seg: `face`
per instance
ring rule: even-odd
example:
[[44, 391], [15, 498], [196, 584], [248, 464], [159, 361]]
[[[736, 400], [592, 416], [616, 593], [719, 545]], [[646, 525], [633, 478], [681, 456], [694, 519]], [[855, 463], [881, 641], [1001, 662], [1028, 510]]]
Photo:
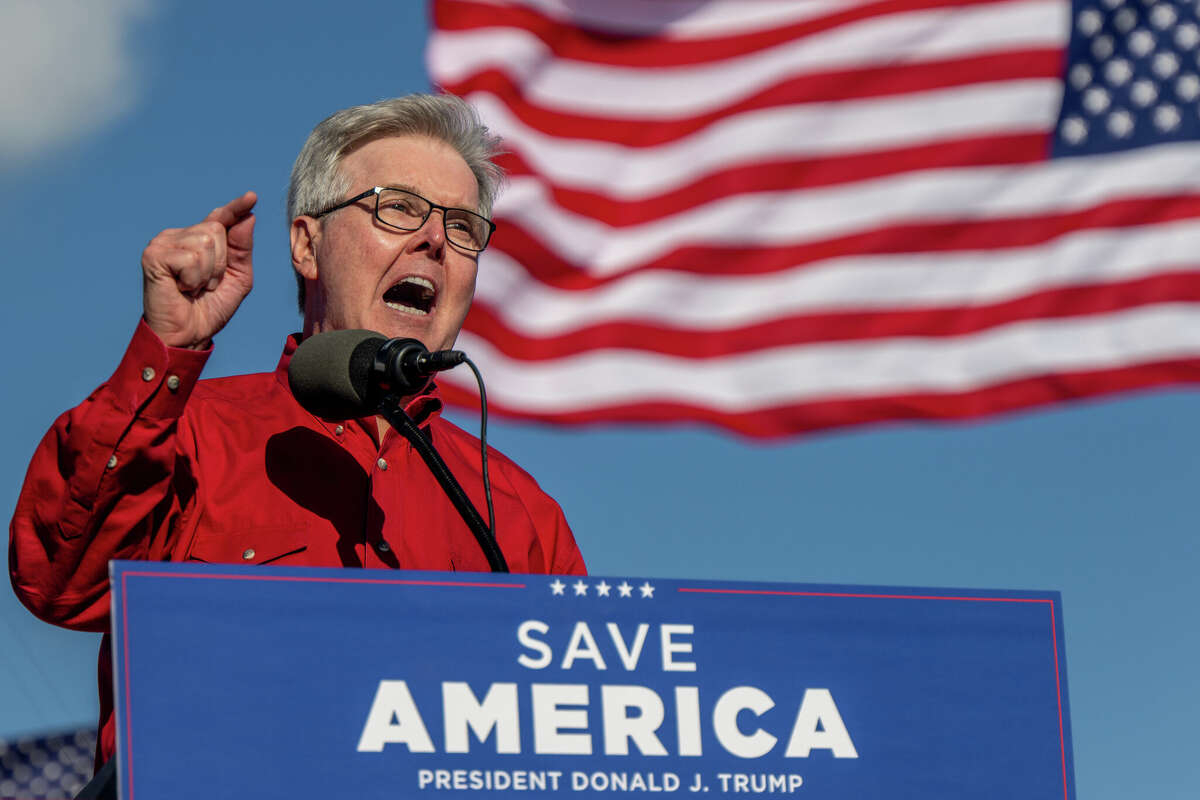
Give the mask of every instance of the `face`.
[[[473, 298], [478, 254], [460, 250], [446, 242], [441, 211], [434, 210], [421, 228], [407, 233], [387, 226], [374, 219], [374, 196], [320, 218], [299, 217], [291, 224], [293, 265], [306, 281], [305, 335], [340, 329], [369, 329], [391, 337], [415, 337], [431, 350], [449, 349], [453, 345]], [[375, 186], [405, 188], [439, 205], [477, 210], [478, 184], [463, 158], [448, 144], [428, 137], [406, 136], [374, 140], [349, 155], [342, 162], [341, 173], [350, 180], [347, 198]]]

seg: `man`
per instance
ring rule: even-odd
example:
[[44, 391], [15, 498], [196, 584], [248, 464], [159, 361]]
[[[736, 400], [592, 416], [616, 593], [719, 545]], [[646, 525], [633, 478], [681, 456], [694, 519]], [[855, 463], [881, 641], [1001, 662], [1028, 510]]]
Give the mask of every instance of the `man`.
[[[255, 194], [248, 191], [188, 228], [163, 230], [142, 253], [144, 315], [115, 374], [78, 407], [61, 416], [36, 451], [11, 525], [10, 569], [13, 586], [23, 603], [47, 622], [98, 632], [108, 628], [107, 563], [111, 558], [487, 571], [487, 558], [419, 455], [382, 419], [322, 420], [299, 407], [287, 387], [287, 366], [299, 340], [290, 336], [275, 373], [197, 381], [213, 342], [251, 288]], [[499, 145], [468, 106], [454, 97], [417, 95], [339, 111], [314, 129], [294, 165], [288, 197], [292, 265], [297, 273], [305, 335], [356, 327], [420, 340], [433, 351], [452, 347], [473, 298], [478, 256], [494, 228], [487, 219], [501, 174], [489, 160]], [[583, 562], [560, 509], [520, 467], [491, 451], [497, 541], [512, 572], [584, 573]], [[435, 387], [406, 400], [407, 410], [479, 509], [485, 503], [478, 440], [442, 419]], [[98, 762], [115, 750], [108, 635], [100, 656], [101, 722]]]

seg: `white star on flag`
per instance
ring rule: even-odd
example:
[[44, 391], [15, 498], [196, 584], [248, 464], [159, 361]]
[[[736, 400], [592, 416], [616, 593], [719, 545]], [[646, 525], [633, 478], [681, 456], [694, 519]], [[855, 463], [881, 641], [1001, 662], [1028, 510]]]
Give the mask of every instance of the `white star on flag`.
[[573, 585], [574, 590], [576, 596], [585, 596], [587, 593], [587, 585], [581, 580], [577, 580]]
[[553, 595], [563, 595], [565, 586], [561, 580], [557, 579], [550, 585]]
[[630, 597], [632, 592], [632, 586], [626, 581], [624, 581], [617, 587], [619, 592], [620, 597]]
[[601, 582], [595, 586], [598, 596], [607, 597], [610, 595], [610, 589], [613, 588], [602, 579]]
[[653, 598], [654, 587], [647, 582], [644, 582], [640, 588], [641, 596], [644, 598]]

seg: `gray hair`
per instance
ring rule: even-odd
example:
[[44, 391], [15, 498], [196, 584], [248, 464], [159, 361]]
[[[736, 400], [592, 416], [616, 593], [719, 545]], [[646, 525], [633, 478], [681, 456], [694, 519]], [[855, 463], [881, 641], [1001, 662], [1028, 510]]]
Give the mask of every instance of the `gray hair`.
[[[302, 148], [292, 169], [287, 196], [287, 223], [301, 215], [313, 215], [341, 201], [351, 187], [339, 167], [346, 156], [372, 141], [387, 137], [412, 135], [427, 136], [447, 143], [460, 154], [474, 175], [478, 186], [479, 213], [489, 217], [505, 173], [491, 161], [501, 150], [501, 138], [490, 133], [473, 107], [454, 95], [413, 94], [366, 105], [354, 106], [334, 113], [315, 127]], [[305, 304], [304, 278], [297, 273], [299, 307], [302, 314]]]

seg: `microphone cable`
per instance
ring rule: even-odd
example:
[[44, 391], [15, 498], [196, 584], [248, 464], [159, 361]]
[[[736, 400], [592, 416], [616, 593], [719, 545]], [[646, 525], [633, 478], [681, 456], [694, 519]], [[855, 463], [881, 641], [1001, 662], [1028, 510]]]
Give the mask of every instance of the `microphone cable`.
[[[391, 340], [402, 342], [404, 347], [416, 346], [418, 354], [410, 361], [406, 361], [404, 351], [399, 355], [398, 363], [403, 363], [422, 375], [429, 376], [438, 371], [451, 368], [465, 362], [474, 375], [479, 390], [481, 423], [480, 428], [481, 454], [481, 469], [488, 514], [488, 529], [495, 539], [495, 517], [493, 499], [489, 476], [487, 452], [487, 402], [485, 385], [480, 371], [464, 351], [456, 350], [427, 351], [417, 340]], [[386, 360], [380, 360], [388, 346], [387, 344], [376, 353], [376, 370], [384, 371]]]
[[487, 402], [485, 385], [479, 370], [470, 358], [463, 355], [463, 362], [472, 370], [478, 386], [480, 397], [480, 409], [481, 425], [480, 429], [482, 478], [484, 486], [488, 515], [488, 527], [495, 539], [495, 519], [493, 499], [489, 476], [487, 452]]

